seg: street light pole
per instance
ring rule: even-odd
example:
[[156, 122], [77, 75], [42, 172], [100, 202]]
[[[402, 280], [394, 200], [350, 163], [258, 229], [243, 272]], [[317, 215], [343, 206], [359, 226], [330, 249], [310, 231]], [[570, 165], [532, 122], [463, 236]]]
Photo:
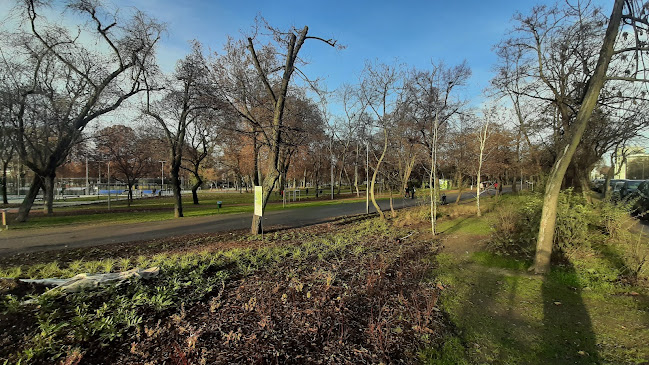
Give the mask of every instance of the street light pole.
[[108, 167], [107, 176], [108, 194], [108, 210], [112, 209], [111, 208], [111, 195], [110, 176], [110, 160], [106, 162]]
[[161, 196], [164, 189], [164, 165], [166, 161], [159, 161], [161, 164]]
[[99, 199], [100, 188], [101, 178], [101, 168], [100, 170], [101, 161], [97, 161], [98, 163], [98, 172], [97, 189], [97, 199]]
[[89, 176], [88, 161], [88, 157], [86, 154], [86, 165], [85, 163], [86, 171], [86, 190], [85, 195], [89, 195]]

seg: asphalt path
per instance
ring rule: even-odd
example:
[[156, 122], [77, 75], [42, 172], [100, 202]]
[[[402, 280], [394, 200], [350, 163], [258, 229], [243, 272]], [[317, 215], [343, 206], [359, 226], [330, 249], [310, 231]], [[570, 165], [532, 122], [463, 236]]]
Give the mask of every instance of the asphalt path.
[[[197, 217], [188, 217], [163, 221], [89, 226], [74, 226], [56, 227], [25, 230], [8, 230], [0, 232], [0, 255], [9, 255], [17, 253], [32, 252], [95, 246], [113, 243], [122, 243], [188, 235], [220, 232], [247, 229], [251, 226], [252, 213], [240, 213]], [[292, 228], [327, 222], [342, 217], [365, 213], [365, 201], [351, 203], [341, 202], [340, 204], [297, 208], [289, 208], [265, 213], [263, 224], [267, 228]], [[396, 209], [428, 203], [423, 199], [414, 199], [394, 198], [394, 205]], [[382, 200], [378, 202], [382, 210], [389, 210], [389, 200]], [[466, 200], [475, 196], [475, 192], [464, 192], [461, 199]], [[447, 203], [455, 202], [457, 194], [447, 194]], [[370, 213], [376, 212], [370, 201]], [[495, 194], [492, 189], [488, 194]]]

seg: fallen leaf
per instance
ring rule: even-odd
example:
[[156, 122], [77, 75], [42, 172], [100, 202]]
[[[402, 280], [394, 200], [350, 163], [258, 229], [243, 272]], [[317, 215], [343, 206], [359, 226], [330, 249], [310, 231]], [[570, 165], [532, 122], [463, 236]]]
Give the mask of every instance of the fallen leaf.
[[562, 303], [558, 301], [555, 301], [554, 304], [558, 306], [562, 305]]

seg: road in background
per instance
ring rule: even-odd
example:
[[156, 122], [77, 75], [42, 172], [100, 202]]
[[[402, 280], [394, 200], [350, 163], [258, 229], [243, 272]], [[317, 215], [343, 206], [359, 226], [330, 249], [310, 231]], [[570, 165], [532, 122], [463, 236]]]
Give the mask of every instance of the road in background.
[[[7, 255], [24, 252], [46, 251], [67, 248], [87, 247], [113, 243], [121, 243], [195, 234], [214, 233], [235, 230], [248, 229], [251, 225], [252, 213], [237, 213], [239, 214], [216, 215], [201, 217], [188, 217], [161, 221], [88, 226], [69, 226], [22, 230], [9, 230], [0, 232], [0, 255]], [[365, 213], [365, 202], [344, 203], [339, 204], [298, 208], [288, 208], [284, 210], [267, 212], [264, 218], [264, 227], [280, 226], [286, 228], [293, 228], [330, 221], [340, 217]], [[419, 204], [428, 204], [424, 196], [417, 199], [394, 198], [395, 210]], [[382, 210], [389, 210], [389, 200], [380, 200], [379, 204]], [[475, 192], [466, 192], [461, 195], [463, 200], [475, 197]], [[455, 201], [457, 194], [447, 194], [447, 202], [451, 203]], [[376, 212], [370, 202], [370, 212]]]

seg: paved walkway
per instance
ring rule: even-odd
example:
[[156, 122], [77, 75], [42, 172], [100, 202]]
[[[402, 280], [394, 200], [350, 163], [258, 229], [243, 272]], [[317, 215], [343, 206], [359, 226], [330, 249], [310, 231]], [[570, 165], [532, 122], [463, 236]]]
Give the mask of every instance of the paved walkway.
[[[89, 226], [67, 226], [26, 230], [4, 231], [0, 232], [0, 255], [8, 255], [21, 252], [47, 251], [56, 249], [86, 247], [106, 244], [158, 239], [166, 237], [219, 232], [244, 229], [250, 229], [252, 213], [241, 213], [239, 214], [216, 215], [201, 217], [187, 217], [162, 221]], [[356, 202], [322, 206], [305, 207], [268, 212], [264, 217], [264, 226], [298, 227], [326, 222], [343, 216], [361, 214], [365, 212], [365, 202]], [[396, 209], [416, 205], [420, 200], [396, 198], [394, 204]], [[379, 202], [382, 210], [389, 210], [389, 200], [383, 200]], [[475, 193], [467, 192], [462, 194], [462, 200], [472, 198]], [[454, 202], [457, 194], [448, 194], [448, 203]], [[370, 201], [370, 213], [375, 211]]]

